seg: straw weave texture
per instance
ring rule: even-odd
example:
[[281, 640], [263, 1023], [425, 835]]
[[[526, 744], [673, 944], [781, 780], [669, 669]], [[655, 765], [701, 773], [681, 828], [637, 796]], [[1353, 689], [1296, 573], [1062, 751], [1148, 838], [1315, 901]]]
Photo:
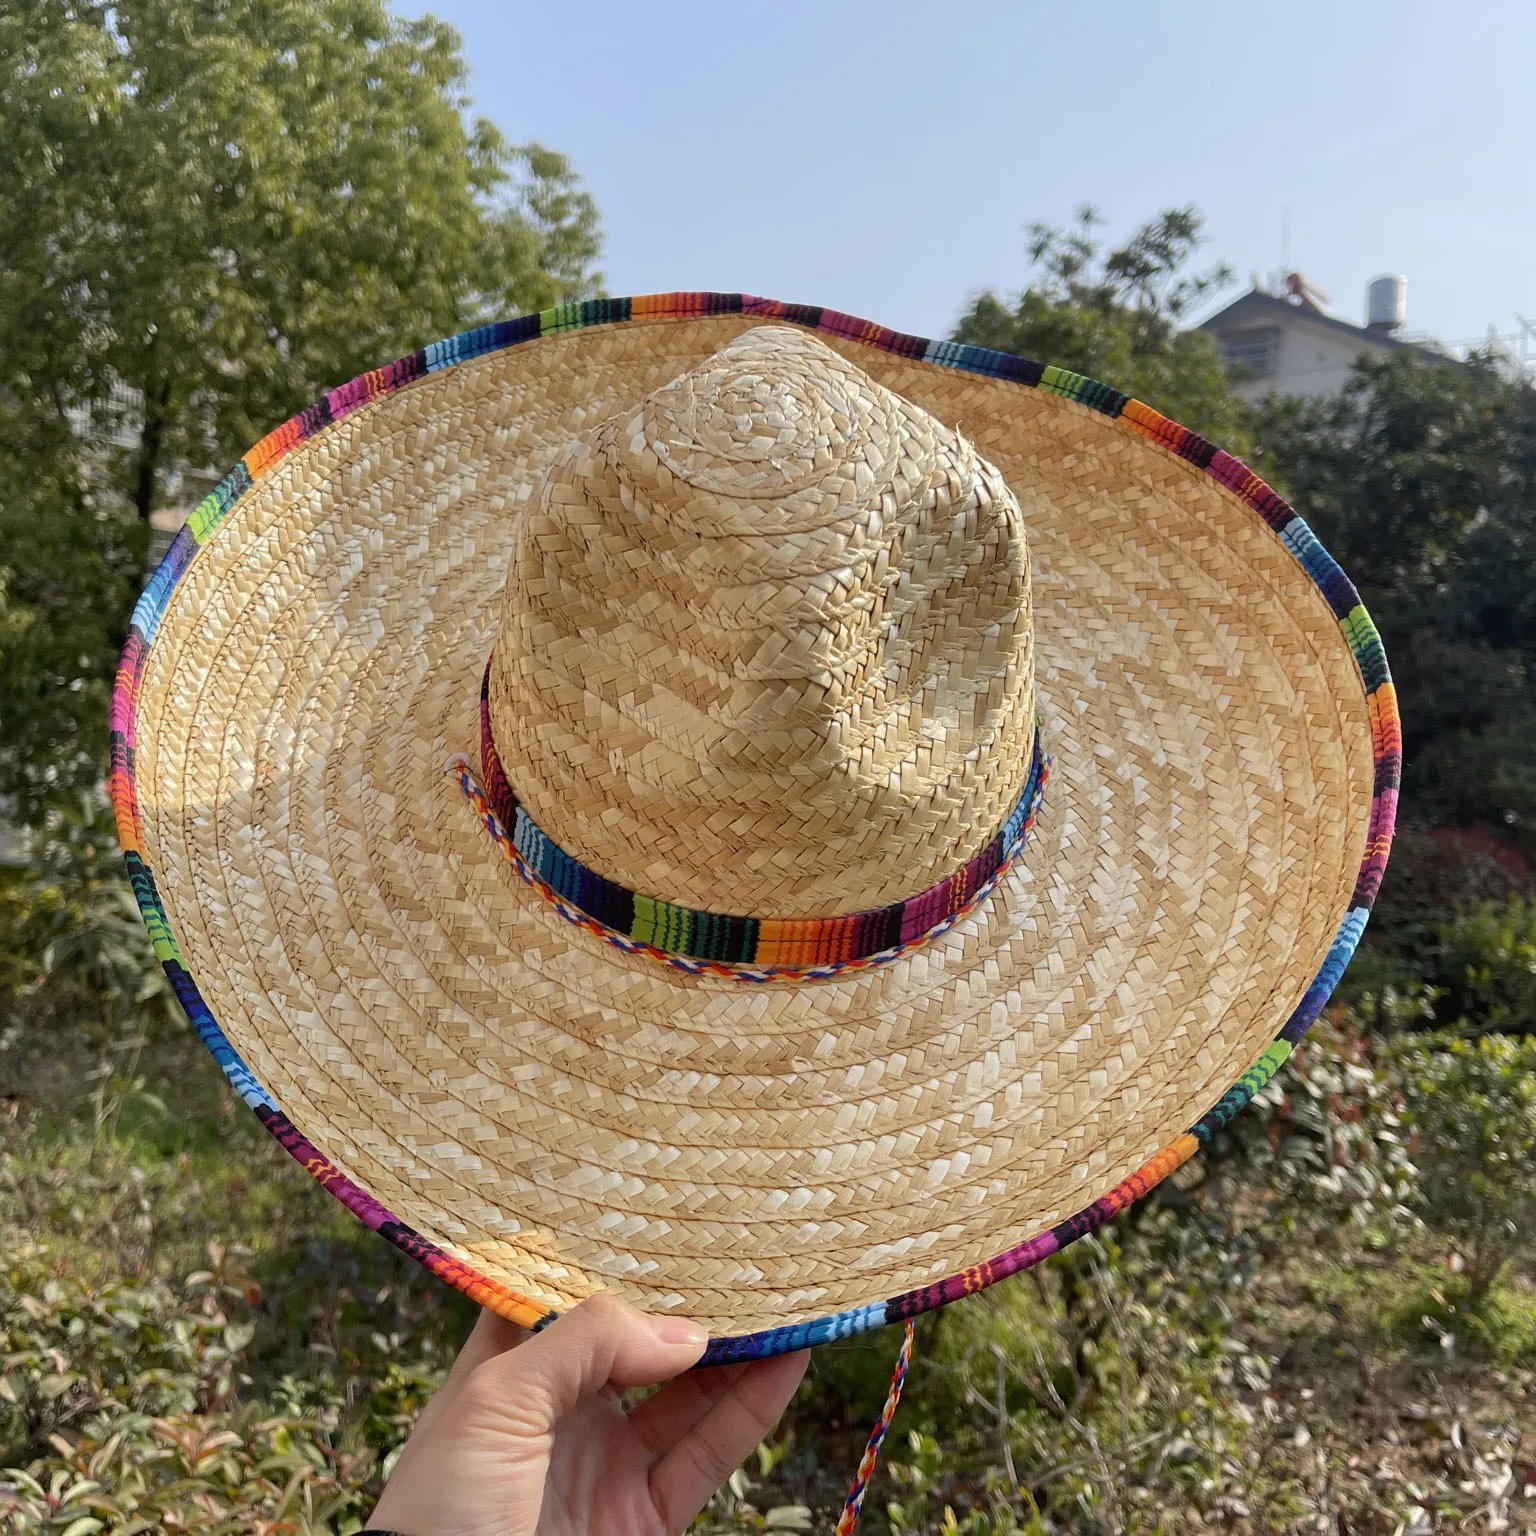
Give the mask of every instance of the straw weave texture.
[[[606, 1288], [729, 1334], [784, 1326], [942, 1280], [1077, 1213], [1182, 1135], [1277, 1037], [1349, 911], [1373, 813], [1373, 728], [1355, 659], [1319, 587], [1261, 518], [1197, 467], [1080, 404], [830, 336], [814, 382], [771, 336], [747, 336], [734, 363], [715, 355], [755, 323], [737, 314], [591, 326], [459, 364], [362, 405], [293, 450], [246, 492], [171, 590], [137, 689], [136, 816], [178, 951], [239, 1057], [328, 1163], [448, 1254], [542, 1309]], [[603, 873], [661, 897], [729, 911], [812, 915], [902, 898], [942, 877], [988, 839], [1020, 786], [1035, 716], [1054, 771], [1027, 848], [989, 897], [939, 937], [886, 965], [820, 981], [747, 987], [619, 953], [571, 925], [515, 876], [443, 771], [449, 754], [476, 751], [480, 678], [494, 645], [493, 725], [510, 773], [548, 831]], [[786, 437], [752, 461], [734, 418], [778, 410]], [[796, 428], [813, 418], [829, 455], [806, 454]], [[693, 441], [667, 463], [655, 443]]]

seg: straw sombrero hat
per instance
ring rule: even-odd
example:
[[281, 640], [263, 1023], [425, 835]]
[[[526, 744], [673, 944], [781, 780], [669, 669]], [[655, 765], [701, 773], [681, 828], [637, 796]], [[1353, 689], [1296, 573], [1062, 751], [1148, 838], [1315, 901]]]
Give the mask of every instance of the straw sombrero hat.
[[338, 388], [256, 446], [196, 511], [137, 606], [114, 701], [113, 795], [136, 893], [178, 996], [234, 1084], [285, 1146], [370, 1225], [487, 1306], [530, 1324], [600, 1288], [707, 1323], [713, 1360], [772, 1353], [906, 1317], [992, 1283], [1090, 1230], [1189, 1158], [1277, 1070], [1336, 984], [1372, 904], [1390, 839], [1399, 753], [1394, 695], [1376, 634], [1352, 587], [1292, 510], [1240, 463], [1137, 402], [1085, 378], [991, 351], [900, 335], [833, 312], [732, 295], [680, 294], [575, 305], [446, 340]]

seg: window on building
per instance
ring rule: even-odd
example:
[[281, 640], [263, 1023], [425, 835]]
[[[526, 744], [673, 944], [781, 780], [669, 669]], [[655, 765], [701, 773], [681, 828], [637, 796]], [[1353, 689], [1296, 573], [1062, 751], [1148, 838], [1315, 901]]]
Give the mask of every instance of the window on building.
[[1219, 338], [1224, 364], [1229, 371], [1253, 377], [1262, 377], [1274, 372], [1277, 361], [1279, 333], [1276, 327], [1263, 328], [1226, 333]]

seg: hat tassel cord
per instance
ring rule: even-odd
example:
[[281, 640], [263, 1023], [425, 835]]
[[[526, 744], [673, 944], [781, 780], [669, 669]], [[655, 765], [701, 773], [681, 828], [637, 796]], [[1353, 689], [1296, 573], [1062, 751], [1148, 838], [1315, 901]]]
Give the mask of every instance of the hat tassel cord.
[[883, 1409], [870, 1435], [835, 1531], [835, 1536], [855, 1536], [866, 1492], [878, 1459], [882, 1443], [898, 1405], [911, 1358], [914, 1341], [914, 1323], [909, 1317], [905, 1323], [904, 1336]]

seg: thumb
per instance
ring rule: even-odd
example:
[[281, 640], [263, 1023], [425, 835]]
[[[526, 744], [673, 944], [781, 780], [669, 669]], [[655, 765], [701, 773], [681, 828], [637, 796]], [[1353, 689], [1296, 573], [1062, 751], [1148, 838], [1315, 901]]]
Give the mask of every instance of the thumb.
[[707, 1329], [685, 1318], [647, 1315], [610, 1294], [594, 1295], [513, 1350], [488, 1361], [476, 1370], [495, 1391], [532, 1395], [546, 1407], [551, 1425], [570, 1412], [579, 1400], [611, 1386], [621, 1389], [670, 1379], [697, 1362], [707, 1341]]

